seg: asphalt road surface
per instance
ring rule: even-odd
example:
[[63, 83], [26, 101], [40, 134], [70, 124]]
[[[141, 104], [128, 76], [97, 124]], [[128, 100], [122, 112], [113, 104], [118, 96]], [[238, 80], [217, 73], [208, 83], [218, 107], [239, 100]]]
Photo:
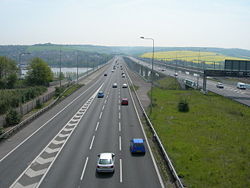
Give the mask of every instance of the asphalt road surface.
[[[241, 103], [245, 105], [250, 106], [250, 89], [243, 90], [236, 88], [236, 86], [226, 84], [222, 84], [224, 85], [224, 88], [222, 89], [216, 87], [217, 82], [211, 80], [207, 80], [207, 90], [232, 99]], [[203, 79], [200, 77], [195, 76], [197, 75], [193, 75], [188, 72], [178, 72], [177, 80], [178, 79], [189, 79], [196, 82], [200, 86], [204, 85], [203, 84]], [[175, 71], [170, 69], [166, 69], [165, 67], [157, 65], [154, 65], [154, 70], [155, 70], [162, 73], [166, 75], [174, 76], [175, 72]], [[130, 57], [130, 59], [151, 69], [151, 64], [145, 62], [132, 57]]]
[[[130, 154], [129, 147], [129, 141], [133, 138], [142, 138], [146, 140], [140, 124], [129, 88], [121, 88], [123, 83], [128, 83], [126, 78], [121, 77], [122, 71], [120, 67], [122, 64], [118, 58], [114, 58], [103, 73], [96, 79], [91, 82], [39, 117], [30, 124], [8, 140], [0, 144], [0, 188], [11, 187], [84, 187], [106, 187], [110, 188], [125, 187], [149, 188], [154, 187], [164, 187], [156, 165], [150, 153], [150, 148], [146, 144], [146, 154], [143, 156], [134, 156]], [[96, 174], [97, 155], [102, 152], [110, 152], [115, 153], [115, 170], [114, 174]], [[122, 97], [128, 98], [129, 106], [121, 106], [120, 103]], [[101, 90], [104, 91], [104, 98], [97, 98], [97, 92]], [[118, 83], [118, 88], [112, 88], [113, 83]], [[110, 72], [115, 64], [116, 68], [114, 72]], [[107, 76], [103, 75], [107, 72]]]

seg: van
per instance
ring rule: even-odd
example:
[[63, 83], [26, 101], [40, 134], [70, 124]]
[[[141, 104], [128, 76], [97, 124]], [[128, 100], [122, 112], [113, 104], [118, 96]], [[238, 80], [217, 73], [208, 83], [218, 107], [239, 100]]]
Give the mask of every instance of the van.
[[237, 88], [240, 89], [246, 89], [246, 84], [244, 83], [238, 82], [237, 84]]

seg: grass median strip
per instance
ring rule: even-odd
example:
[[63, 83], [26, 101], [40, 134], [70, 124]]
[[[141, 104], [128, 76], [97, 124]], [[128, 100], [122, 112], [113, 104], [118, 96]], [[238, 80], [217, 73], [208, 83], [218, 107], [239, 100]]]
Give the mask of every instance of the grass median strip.
[[[250, 108], [244, 106], [240, 104], [215, 94], [211, 93], [204, 95], [198, 91], [190, 90], [176, 90], [173, 88], [167, 89], [166, 84], [170, 81], [166, 79], [157, 83], [162, 87], [155, 87], [153, 91], [153, 111], [151, 117], [152, 122], [173, 162], [179, 176], [183, 178], [185, 183], [189, 187], [250, 187], [250, 181], [249, 176], [250, 172], [249, 168], [250, 164], [249, 160], [250, 152], [250, 129], [249, 125], [250, 119]], [[178, 112], [178, 105], [179, 101], [185, 99], [189, 105], [189, 112]]]

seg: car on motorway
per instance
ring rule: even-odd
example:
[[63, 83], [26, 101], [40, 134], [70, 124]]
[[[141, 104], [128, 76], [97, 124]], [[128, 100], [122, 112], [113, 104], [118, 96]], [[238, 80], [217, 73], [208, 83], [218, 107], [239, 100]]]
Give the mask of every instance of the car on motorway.
[[246, 88], [246, 84], [244, 83], [239, 82], [238, 81], [237, 86], [238, 89], [242, 89], [245, 90]]
[[125, 78], [125, 73], [123, 73], [122, 76], [122, 78]]
[[117, 88], [117, 83], [114, 83], [112, 86], [112, 88]]
[[128, 105], [128, 98], [122, 98], [121, 101], [121, 105]]
[[176, 71], [174, 74], [175, 77], [179, 75], [178, 74]]
[[110, 173], [114, 173], [115, 169], [115, 154], [113, 153], [102, 153], [98, 154], [98, 157], [96, 171], [98, 173], [106, 173], [106, 172]]
[[125, 82], [122, 86], [122, 88], [127, 88], [128, 86]]
[[114, 72], [114, 70], [111, 70], [111, 72]]
[[105, 73], [104, 76], [107, 76], [107, 73]]
[[130, 141], [130, 152], [133, 154], [145, 154], [146, 150], [145, 151], [144, 140], [141, 138], [135, 138], [131, 140]]
[[217, 88], [219, 88], [223, 89], [224, 87], [224, 85], [220, 82], [219, 81], [216, 85]]
[[104, 92], [103, 91], [99, 91], [97, 95], [98, 98], [103, 98], [104, 96]]

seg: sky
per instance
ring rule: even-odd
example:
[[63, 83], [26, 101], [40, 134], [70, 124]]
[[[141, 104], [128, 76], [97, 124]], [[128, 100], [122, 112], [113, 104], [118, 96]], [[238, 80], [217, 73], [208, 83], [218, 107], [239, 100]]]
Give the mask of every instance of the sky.
[[86, 44], [110, 46], [152, 46], [152, 41], [140, 39], [140, 36], [154, 38], [155, 46], [174, 47], [205, 47], [238, 48], [250, 50], [250, 0], [0, 0], [0, 45], [29, 45], [41, 43], [70, 44]]

